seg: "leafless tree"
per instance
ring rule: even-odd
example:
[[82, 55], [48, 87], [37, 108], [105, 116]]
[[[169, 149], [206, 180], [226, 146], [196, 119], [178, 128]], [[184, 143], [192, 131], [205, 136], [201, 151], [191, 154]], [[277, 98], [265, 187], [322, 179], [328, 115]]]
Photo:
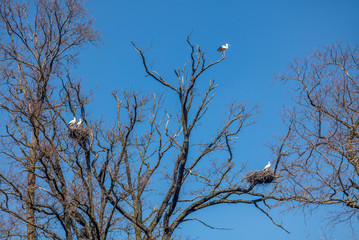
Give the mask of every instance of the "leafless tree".
[[[205, 221], [192, 216], [196, 212], [220, 204], [253, 204], [269, 216], [257, 203], [265, 199], [266, 195], [254, 193], [254, 185], [248, 184], [244, 177], [245, 164], [234, 159], [232, 149], [241, 130], [245, 127], [254, 123], [251, 117], [256, 111], [257, 107], [251, 108], [243, 104], [229, 103], [220, 125], [212, 128], [204, 127], [212, 136], [203, 140], [198, 134], [201, 123], [206, 121], [206, 112], [214, 96], [214, 91], [217, 87], [214, 80], [210, 80], [208, 87], [203, 90], [197, 87], [201, 77], [204, 72], [225, 60], [225, 58], [206, 64], [204, 53], [199, 46], [193, 45], [188, 37], [187, 42], [191, 50], [189, 66], [185, 65], [182, 69], [174, 69], [176, 81], [166, 80], [161, 74], [151, 68], [148, 64], [143, 50], [133, 43], [139, 55], [147, 76], [167, 91], [166, 96], [159, 94], [148, 95], [130, 91], [123, 92], [122, 96], [115, 91], [113, 95], [117, 102], [117, 121], [111, 130], [100, 136], [95, 136], [98, 151], [106, 152], [106, 159], [99, 162], [92, 161], [93, 172], [109, 203], [115, 208], [117, 213], [124, 217], [133, 228], [134, 239], [175, 239], [175, 231], [182, 222], [197, 221], [212, 229], [217, 227], [208, 225]], [[166, 104], [166, 97], [175, 97], [173, 105]], [[100, 160], [99, 154], [93, 149], [94, 158]]]
[[70, 70], [77, 60], [78, 51], [81, 47], [99, 41], [99, 36], [93, 27], [93, 22], [88, 16], [82, 2], [77, 0], [53, 1], [42, 0], [26, 1], [5, 0], [0, 2], [0, 47], [1, 101], [0, 106], [2, 118], [1, 133], [0, 208], [2, 218], [0, 238], [20, 238], [35, 239], [43, 237], [57, 239], [82, 239], [106, 239], [110, 228], [115, 220], [110, 206], [100, 202], [104, 196], [99, 188], [93, 185], [91, 170], [89, 166], [89, 146], [91, 138], [80, 138], [76, 134], [69, 138], [69, 132], [80, 130], [67, 127], [66, 121], [77, 115], [82, 116], [89, 129], [97, 130], [86, 120], [85, 106], [89, 101], [87, 97], [81, 93], [80, 83], [72, 79]]
[[328, 205], [335, 205], [335, 208], [331, 208], [334, 213], [332, 220], [341, 221], [352, 219], [358, 220], [359, 198], [359, 133], [358, 129], [359, 121], [359, 45], [354, 46], [338, 44], [334, 44], [328, 47], [314, 51], [312, 57], [296, 60], [290, 65], [289, 72], [278, 77], [282, 80], [286, 81], [294, 87], [293, 105], [287, 106], [285, 113], [285, 120], [288, 124], [288, 133], [274, 149], [278, 157], [278, 171], [283, 181], [276, 186], [276, 195], [292, 202], [294, 207], [314, 207]]

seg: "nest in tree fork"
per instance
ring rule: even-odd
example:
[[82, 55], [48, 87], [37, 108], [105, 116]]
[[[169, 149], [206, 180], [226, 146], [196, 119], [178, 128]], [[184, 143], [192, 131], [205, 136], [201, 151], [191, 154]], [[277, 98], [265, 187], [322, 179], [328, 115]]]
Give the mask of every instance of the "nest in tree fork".
[[262, 184], [269, 183], [273, 182], [278, 177], [275, 173], [274, 170], [268, 169], [266, 170], [260, 170], [251, 172], [247, 174], [246, 178], [247, 182], [251, 184], [252, 185]]
[[90, 130], [88, 128], [78, 127], [70, 127], [69, 135], [69, 139], [70, 138], [77, 140], [79, 142], [85, 142], [90, 140]]

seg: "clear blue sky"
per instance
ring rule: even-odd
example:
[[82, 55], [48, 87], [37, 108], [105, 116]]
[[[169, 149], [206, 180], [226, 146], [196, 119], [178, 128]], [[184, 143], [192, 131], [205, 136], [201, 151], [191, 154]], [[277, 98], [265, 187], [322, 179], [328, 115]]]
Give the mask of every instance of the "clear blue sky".
[[[113, 117], [115, 105], [110, 95], [112, 89], [130, 88], [151, 91], [161, 89], [159, 85], [146, 78], [139, 58], [130, 42], [132, 40], [141, 47], [152, 46], [146, 53], [153, 63], [154, 68], [169, 79], [174, 78], [173, 68], [182, 67], [188, 60], [189, 49], [185, 41], [188, 34], [193, 31], [192, 40], [206, 51], [208, 62], [220, 59], [220, 54], [216, 50], [219, 45], [226, 43], [231, 44], [226, 60], [204, 77], [202, 81], [213, 79], [220, 84], [209, 115], [215, 115], [224, 103], [232, 99], [253, 104], [261, 104], [261, 113], [256, 116], [257, 124], [248, 128], [241, 136], [235, 154], [237, 161], [246, 161], [250, 169], [262, 168], [272, 157], [270, 151], [263, 145], [272, 141], [274, 136], [282, 133], [283, 127], [280, 114], [282, 106], [288, 98], [288, 86], [272, 83], [275, 74], [284, 72], [289, 62], [294, 58], [309, 55], [311, 50], [334, 42], [359, 43], [359, 0], [289, 0], [278, 1], [259, 0], [255, 1], [233, 0], [222, 1], [200, 0], [145, 1], [91, 0], [87, 4], [91, 14], [96, 19], [96, 26], [102, 34], [104, 42], [97, 48], [88, 48], [83, 51], [77, 71], [89, 89], [95, 89], [94, 101], [90, 110], [91, 114], [103, 115], [104, 120]], [[349, 225], [337, 225], [335, 229], [328, 228], [320, 219], [325, 215], [325, 211], [317, 210], [305, 215], [300, 212], [291, 212], [283, 214], [277, 210], [271, 211], [272, 216], [286, 227], [293, 234], [289, 235], [275, 226], [261, 213], [252, 206], [237, 205], [233, 206], [215, 207], [197, 215], [212, 225], [234, 229], [229, 231], [212, 230], [195, 223], [181, 225], [183, 237], [190, 235], [195, 239], [205, 240], [222, 239], [317, 239], [325, 233], [333, 239], [350, 239]]]

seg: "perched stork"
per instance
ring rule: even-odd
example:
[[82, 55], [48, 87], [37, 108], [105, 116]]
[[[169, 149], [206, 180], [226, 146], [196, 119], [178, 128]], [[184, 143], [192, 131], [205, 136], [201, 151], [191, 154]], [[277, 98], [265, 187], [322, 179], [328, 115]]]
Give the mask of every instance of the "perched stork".
[[264, 170], [268, 170], [271, 166], [271, 163], [269, 161], [268, 163], [264, 168]]
[[82, 127], [83, 121], [81, 118], [77, 124], [77, 127]]
[[225, 57], [225, 51], [228, 50], [229, 45], [230, 46], [227, 42], [227, 44], [220, 46], [217, 50], [217, 51], [222, 52], [222, 57]]
[[77, 121], [76, 117], [74, 117], [74, 119], [69, 122], [68, 125], [71, 127], [75, 125]]

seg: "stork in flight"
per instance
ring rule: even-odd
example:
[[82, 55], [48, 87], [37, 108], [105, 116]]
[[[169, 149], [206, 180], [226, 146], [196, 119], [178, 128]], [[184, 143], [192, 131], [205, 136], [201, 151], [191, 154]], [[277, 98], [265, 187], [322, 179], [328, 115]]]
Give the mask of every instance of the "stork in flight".
[[68, 125], [71, 127], [75, 125], [77, 121], [76, 117], [74, 117], [74, 119], [69, 122]]
[[269, 161], [268, 163], [264, 168], [264, 170], [268, 170], [270, 168], [271, 164]]
[[225, 51], [228, 50], [229, 45], [230, 46], [227, 42], [225, 45], [220, 46], [217, 50], [217, 51], [222, 52], [222, 57], [225, 57]]
[[82, 127], [83, 121], [81, 118], [77, 124], [77, 127]]

